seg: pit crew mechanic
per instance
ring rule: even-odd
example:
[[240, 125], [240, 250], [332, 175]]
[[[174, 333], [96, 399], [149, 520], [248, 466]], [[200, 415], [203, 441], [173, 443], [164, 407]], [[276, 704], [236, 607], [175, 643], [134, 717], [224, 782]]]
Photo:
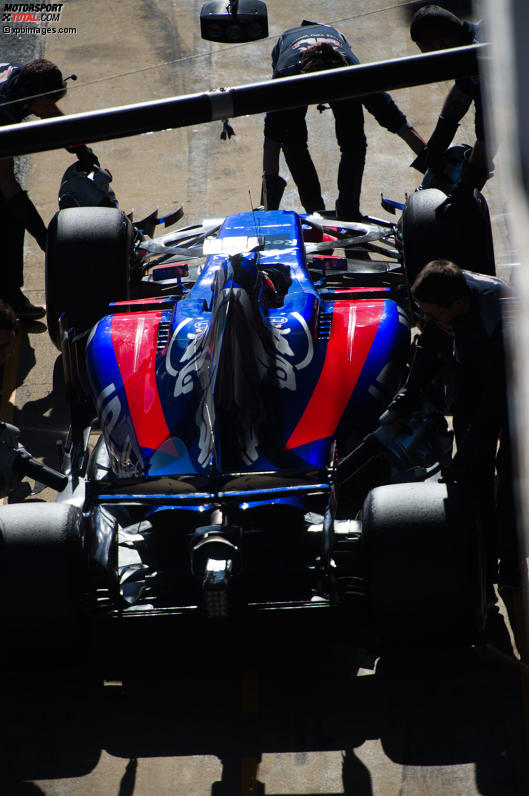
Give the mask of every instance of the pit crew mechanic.
[[[0, 282], [0, 297], [11, 305], [19, 318], [36, 319], [45, 315], [45, 308], [32, 305], [22, 291], [23, 281], [23, 258], [25, 229], [33, 236], [42, 250], [46, 250], [47, 229], [38, 211], [16, 177], [13, 158], [1, 158], [0, 163], [0, 216], [2, 220], [5, 262]], [[43, 119], [63, 114], [55, 104], [66, 94], [66, 83], [58, 66], [44, 59], [36, 59], [24, 65], [0, 63], [0, 125], [19, 123], [31, 113]], [[66, 149], [77, 155], [81, 168], [88, 170], [99, 161], [90, 148], [83, 145]]]
[[[364, 130], [363, 105], [374, 115], [379, 124], [402, 138], [417, 155], [426, 144], [387, 93], [380, 93], [357, 99], [347, 99], [329, 103], [334, 114], [336, 138], [341, 152], [338, 174], [338, 198], [336, 202], [337, 217], [344, 220], [358, 220], [362, 218], [360, 210], [360, 196], [367, 146]], [[307, 212], [325, 210], [319, 179], [307, 145], [306, 106], [267, 113], [264, 125], [263, 178], [263, 201], [267, 209], [278, 209], [286, 183], [279, 175], [279, 155], [282, 148], [289, 169], [299, 192], [301, 203]], [[286, 30], [279, 38], [272, 51], [273, 78], [277, 78], [307, 72], [359, 64], [358, 60], [344, 35], [333, 27], [304, 21], [301, 26]]]
[[[487, 139], [484, 120], [480, 76], [457, 78], [445, 100], [435, 128], [424, 150], [412, 165], [424, 172], [429, 168], [433, 173], [442, 172], [442, 156], [452, 141], [462, 119], [473, 103], [475, 110], [475, 131], [476, 139], [464, 165], [460, 178], [450, 193], [450, 198], [455, 201], [468, 199], [476, 188], [481, 191], [490, 175], [492, 168], [492, 155], [490, 143]], [[462, 20], [449, 11], [436, 5], [428, 5], [420, 8], [413, 16], [410, 27], [410, 36], [422, 52], [458, 47], [478, 43], [482, 36], [481, 23], [473, 24]]]
[[[453, 344], [450, 358], [454, 376], [453, 421], [457, 450], [446, 478], [462, 485], [471, 501], [478, 508], [489, 543], [489, 569], [491, 581], [503, 587], [519, 588], [521, 575], [519, 561], [513, 500], [511, 451], [508, 418], [503, 327], [503, 309], [513, 298], [511, 288], [501, 279], [463, 270], [449, 260], [433, 260], [420, 271], [411, 288], [411, 293], [424, 319], [424, 324], [411, 370], [405, 386], [393, 402], [392, 409], [402, 415], [420, 401], [443, 365], [446, 335], [452, 338]], [[495, 469], [498, 475], [497, 506], [493, 505]]]

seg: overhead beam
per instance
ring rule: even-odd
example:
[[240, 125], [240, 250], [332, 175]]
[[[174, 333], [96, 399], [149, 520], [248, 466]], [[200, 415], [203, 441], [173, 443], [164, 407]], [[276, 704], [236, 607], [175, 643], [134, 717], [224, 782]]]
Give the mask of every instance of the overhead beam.
[[103, 109], [38, 121], [0, 127], [0, 157], [24, 154], [60, 148], [69, 145], [95, 142], [199, 124], [226, 118], [255, 114], [297, 106], [314, 104], [447, 80], [476, 74], [478, 70], [478, 53], [481, 58], [488, 45], [471, 45], [465, 47], [271, 80], [241, 86], [112, 108]]

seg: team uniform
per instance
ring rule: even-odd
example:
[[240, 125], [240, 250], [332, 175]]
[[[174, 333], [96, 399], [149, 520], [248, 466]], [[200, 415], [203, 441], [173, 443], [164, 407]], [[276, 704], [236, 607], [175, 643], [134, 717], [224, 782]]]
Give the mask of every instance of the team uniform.
[[[25, 226], [19, 215], [12, 212], [9, 204], [0, 193], [0, 216], [2, 220], [3, 234], [3, 261], [0, 288], [0, 297], [13, 306], [17, 304], [17, 297], [23, 285], [23, 262]], [[27, 103], [14, 101], [20, 98], [17, 89], [18, 82], [17, 78], [21, 64], [0, 64], [0, 125], [14, 124], [22, 121], [29, 112]], [[2, 104], [12, 102], [14, 104]]]
[[[330, 106], [334, 115], [336, 137], [341, 153], [338, 174], [338, 199], [335, 207], [340, 218], [353, 220], [360, 217], [360, 197], [367, 145], [364, 129], [363, 106], [373, 115], [379, 124], [393, 133], [399, 133], [409, 126], [405, 116], [387, 93], [380, 93], [357, 99], [348, 99], [330, 102]], [[319, 179], [309, 151], [306, 120], [307, 106], [281, 111], [270, 112], [266, 115], [264, 130], [265, 144], [281, 145], [289, 169], [299, 192], [301, 203], [307, 212], [325, 210]], [[343, 34], [329, 26], [318, 24], [308, 24], [285, 31], [279, 38], [272, 52], [273, 78], [280, 78], [300, 73], [300, 56], [303, 51], [316, 44], [328, 43], [345, 58], [346, 65], [358, 65], [359, 61]]]
[[[419, 380], [424, 386], [432, 377], [436, 358], [449, 334], [452, 338], [451, 356], [454, 372], [454, 395], [451, 408], [457, 449], [449, 475], [463, 485], [467, 494], [479, 507], [488, 541], [491, 578], [502, 583], [516, 584], [520, 574], [517, 563], [517, 543], [512, 488], [511, 450], [508, 418], [503, 320], [504, 310], [513, 299], [510, 287], [501, 279], [463, 270], [470, 293], [470, 306], [468, 311], [455, 319], [448, 330], [431, 321], [426, 324], [419, 340], [420, 359], [434, 367], [413, 366], [408, 383], [412, 393], [417, 390], [414, 373], [421, 372]], [[500, 558], [499, 576], [496, 570], [496, 562]], [[497, 493], [495, 489], [495, 472], [498, 476]]]
[[[22, 292], [23, 278], [23, 258], [25, 229], [33, 236], [41, 249], [46, 251], [47, 233], [46, 226], [26, 192], [22, 190], [13, 172], [12, 158], [4, 158], [2, 162], [0, 209], [3, 226], [4, 257], [0, 285], [0, 297], [13, 307], [19, 317], [34, 318], [42, 317], [45, 313], [44, 308], [33, 306]], [[43, 59], [37, 59], [24, 66], [19, 64], [0, 64], [0, 125], [21, 123], [29, 114], [34, 113], [42, 118], [61, 114], [55, 104], [66, 92], [61, 72], [54, 64]], [[90, 170], [91, 165], [98, 163], [97, 158], [89, 148], [83, 145], [75, 145], [66, 149], [75, 153], [84, 169]]]

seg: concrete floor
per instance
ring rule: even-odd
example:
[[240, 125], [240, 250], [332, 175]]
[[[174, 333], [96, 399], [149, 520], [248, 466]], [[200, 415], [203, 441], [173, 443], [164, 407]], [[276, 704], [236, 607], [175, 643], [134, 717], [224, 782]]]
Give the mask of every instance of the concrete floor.
[[[359, 671], [338, 656], [322, 662], [284, 660], [281, 643], [267, 654], [255, 649], [236, 665], [221, 661], [216, 650], [208, 661], [195, 661], [192, 672], [178, 657], [177, 676], [156, 672], [129, 692], [109, 684], [102, 696], [49, 683], [8, 682], [4, 689], [2, 776], [6, 794], [157, 796], [248, 796], [259, 793], [376, 796], [521, 795], [529, 791], [525, 729], [525, 685], [517, 663], [489, 650], [484, 657], [408, 662]], [[210, 44], [199, 39], [199, 0], [124, 0], [118, 4], [94, 0], [66, 0], [60, 24], [77, 29], [75, 33], [50, 35], [41, 40], [44, 55], [78, 77], [61, 106], [68, 113], [248, 83], [269, 77], [271, 48], [277, 34], [306, 18], [335, 24], [345, 33], [363, 63], [417, 52], [408, 35], [405, 9], [377, 0], [368, 3], [306, 0], [303, 6], [268, 0], [270, 40], [239, 47]], [[235, 137], [226, 142], [220, 140], [221, 122], [95, 144], [101, 163], [111, 171], [121, 208], [141, 219], [157, 206], [164, 215], [183, 203], [188, 224], [256, 205], [261, 181], [262, 115], [234, 120]], [[13, 389], [3, 396], [4, 408], [23, 429], [23, 442], [32, 453], [55, 465], [55, 440], [66, 432], [60, 361], [42, 323], [22, 335]], [[380, 193], [400, 201], [417, 186], [418, 174], [408, 167], [414, 155], [400, 139], [386, 132], [366, 113], [366, 133], [369, 145], [362, 197], [362, 212], [389, 219], [379, 205]], [[73, 159], [63, 150], [30, 156], [25, 185], [47, 223], [56, 211], [60, 176]], [[334, 204], [338, 152], [329, 111], [320, 114], [313, 108], [309, 113], [311, 147], [329, 208]], [[426, 139], [431, 132], [449, 84], [394, 91], [393, 97]], [[514, 255], [498, 179], [492, 180], [485, 191], [491, 210], [500, 272], [510, 278]], [[26, 293], [34, 302], [44, 302], [43, 256], [33, 240], [27, 238]], [[285, 193], [284, 206], [300, 209], [291, 180]], [[462, 124], [458, 140], [472, 142], [472, 118]], [[328, 641], [324, 636], [314, 645], [321, 653]], [[79, 290], [91, 275], [78, 273]], [[46, 489], [38, 497], [53, 500], [54, 492]]]

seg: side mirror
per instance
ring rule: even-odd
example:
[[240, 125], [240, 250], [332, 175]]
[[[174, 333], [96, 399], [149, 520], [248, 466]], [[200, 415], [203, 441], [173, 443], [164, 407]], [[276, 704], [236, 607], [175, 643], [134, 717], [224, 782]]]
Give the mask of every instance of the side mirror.
[[268, 37], [268, 24], [266, 4], [260, 0], [210, 0], [202, 6], [200, 14], [201, 36], [205, 40], [231, 43], [248, 42]]

